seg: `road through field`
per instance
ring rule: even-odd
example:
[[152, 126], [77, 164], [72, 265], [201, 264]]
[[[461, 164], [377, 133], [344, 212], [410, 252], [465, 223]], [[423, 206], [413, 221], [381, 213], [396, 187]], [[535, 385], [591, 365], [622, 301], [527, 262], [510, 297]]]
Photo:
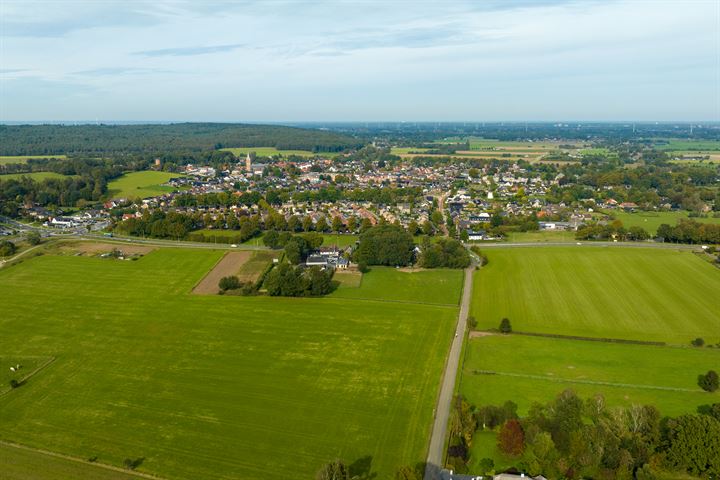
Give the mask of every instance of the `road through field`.
[[443, 466], [445, 441], [455, 383], [459, 365], [469, 309], [472, 296], [473, 276], [476, 266], [474, 261], [465, 271], [465, 275], [461, 303], [455, 335], [453, 339], [443, 375], [432, 430], [425, 471], [425, 480], [433, 480], [440, 479]]

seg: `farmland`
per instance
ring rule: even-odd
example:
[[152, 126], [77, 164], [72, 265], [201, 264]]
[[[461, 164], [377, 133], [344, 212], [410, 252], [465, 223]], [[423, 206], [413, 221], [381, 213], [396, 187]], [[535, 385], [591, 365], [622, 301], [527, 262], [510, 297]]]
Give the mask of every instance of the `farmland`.
[[[518, 404], [520, 414], [524, 415], [533, 402], [545, 403], [567, 388], [571, 388], [585, 398], [601, 392], [610, 405], [654, 404], [664, 414], [672, 416], [695, 411], [697, 406], [720, 401], [720, 393], [709, 395], [697, 386], [697, 375], [714, 367], [720, 362], [720, 351], [704, 348], [682, 348], [662, 346], [622, 344], [512, 335], [496, 335], [471, 339], [467, 348], [461, 383], [463, 394], [484, 404], [500, 404], [510, 399]], [[479, 371], [492, 371], [494, 375], [480, 374]], [[523, 355], [523, 362], [517, 362], [517, 354]]]
[[680, 219], [689, 219], [703, 223], [709, 223], [720, 224], [720, 217], [694, 217], [690, 218], [687, 211], [657, 212], [637, 212], [633, 213], [618, 211], [612, 214], [614, 218], [620, 220], [625, 228], [636, 226], [642, 227], [652, 235], [656, 233], [657, 229], [661, 224], [676, 225]]
[[137, 480], [137, 476], [107, 469], [88, 463], [52, 456], [45, 453], [38, 452], [3, 444], [0, 448], [0, 463], [4, 480], [26, 480], [31, 478], [35, 480], [75, 480], [79, 479], [90, 480]]
[[496, 328], [501, 318], [509, 317], [515, 329], [521, 331], [571, 335], [649, 340], [685, 344], [695, 337], [709, 336], [720, 331], [720, 311], [718, 307], [716, 293], [720, 287], [720, 271], [691, 253], [662, 249], [632, 249], [597, 247], [546, 247], [528, 251], [505, 249], [489, 251], [489, 264], [476, 274], [472, 312], [478, 319], [480, 328]]
[[248, 153], [253, 152], [259, 157], [265, 157], [281, 155], [285, 157], [292, 155], [304, 157], [315, 157], [317, 156], [329, 158], [338, 155], [338, 153], [324, 152], [315, 153], [310, 151], [302, 150], [279, 150], [274, 147], [238, 147], [234, 148], [222, 148], [221, 151], [229, 151], [242, 160]]
[[165, 172], [151, 171], [143, 171], [124, 174], [120, 177], [108, 183], [108, 189], [111, 195], [116, 198], [129, 198], [129, 199], [150, 197], [174, 191], [174, 188], [161, 185], [172, 178], [176, 178], [182, 176], [181, 174]]
[[[375, 295], [401, 274], [425, 280], [411, 284], [405, 304], [338, 298], [305, 299], [189, 295], [192, 288], [218, 261], [223, 252], [206, 250], [157, 249], [134, 261], [68, 256], [43, 255], [0, 271], [0, 297], [4, 298], [0, 343], [4, 358], [56, 357], [54, 361], [22, 386], [0, 397], [0, 439], [82, 458], [98, 456], [98, 462], [120, 466], [125, 458], [145, 458], [137, 470], [175, 479], [311, 477], [319, 466], [336, 457], [385, 479], [392, 476], [398, 466], [423, 461], [441, 369], [457, 311], [457, 307], [421, 305], [423, 289], [445, 279], [448, 285], [434, 300], [440, 303], [457, 303], [460, 275], [455, 272], [402, 273], [389, 269], [370, 272], [362, 282], [363, 297]], [[16, 463], [30, 462], [4, 450], [0, 461], [4, 469]], [[55, 468], [52, 459], [39, 468]]]

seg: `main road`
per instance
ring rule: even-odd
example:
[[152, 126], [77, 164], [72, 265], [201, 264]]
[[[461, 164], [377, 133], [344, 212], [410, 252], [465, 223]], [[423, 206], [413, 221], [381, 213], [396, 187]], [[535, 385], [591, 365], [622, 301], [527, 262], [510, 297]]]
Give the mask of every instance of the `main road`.
[[435, 413], [425, 471], [425, 480], [439, 480], [444, 463], [444, 456], [446, 432], [449, 420], [451, 405], [455, 387], [456, 377], [460, 361], [472, 293], [473, 275], [477, 264], [473, 258], [472, 264], [465, 269], [462, 296], [457, 324], [443, 375]]

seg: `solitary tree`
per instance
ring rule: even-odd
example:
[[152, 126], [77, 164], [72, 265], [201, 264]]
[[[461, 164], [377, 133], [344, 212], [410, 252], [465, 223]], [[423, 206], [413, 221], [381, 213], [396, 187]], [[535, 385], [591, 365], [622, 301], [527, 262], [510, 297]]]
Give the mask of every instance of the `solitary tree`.
[[33, 230], [31, 230], [26, 234], [26, 238], [28, 242], [32, 245], [36, 245], [40, 244], [41, 240], [41, 236], [40, 235], [37, 231]]
[[508, 318], [503, 318], [501, 321], [499, 328], [500, 332], [504, 334], [508, 334], [512, 332], [512, 329], [511, 324]]
[[316, 480], [349, 480], [350, 477], [348, 468], [341, 460], [337, 459], [324, 465], [316, 474]]
[[698, 375], [698, 385], [704, 390], [708, 392], [713, 392], [717, 391], [720, 385], [720, 380], [717, 372], [713, 370], [709, 370], [705, 375]]
[[516, 456], [522, 454], [524, 447], [524, 433], [519, 421], [513, 419], [504, 423], [498, 435], [498, 448], [507, 455]]

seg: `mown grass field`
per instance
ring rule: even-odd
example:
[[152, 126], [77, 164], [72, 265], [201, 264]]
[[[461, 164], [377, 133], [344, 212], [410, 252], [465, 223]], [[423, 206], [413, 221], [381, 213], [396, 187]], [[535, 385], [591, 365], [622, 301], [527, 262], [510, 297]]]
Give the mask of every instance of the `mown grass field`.
[[63, 159], [67, 157], [64, 155], [21, 155], [19, 156], [0, 156], [0, 165], [20, 163], [26, 163], [30, 159], [41, 159], [52, 158]]
[[[223, 252], [207, 250], [158, 249], [135, 261], [43, 255], [0, 270], [0, 298], [4, 299], [0, 322], [0, 352], [9, 357], [53, 356], [57, 359], [20, 388], [0, 397], [0, 439], [84, 458], [98, 456], [98, 462], [121, 465], [124, 458], [145, 458], [138, 470], [172, 479], [223, 478], [263, 479], [310, 478], [323, 463], [338, 457], [350, 464], [370, 463], [370, 472], [390, 479], [399, 465], [420, 463], [425, 455], [438, 384], [458, 308], [407, 303], [398, 304], [340, 298], [302, 299], [189, 295], [192, 287], [217, 261]], [[403, 285], [409, 301], [426, 299], [415, 289], [428, 287], [422, 283]], [[0, 459], [0, 471], [5, 471], [19, 458], [4, 451]]]
[[2, 469], [2, 480], [76, 480], [80, 479], [87, 480], [138, 480], [137, 476], [107, 469], [94, 465], [56, 457], [42, 453], [27, 450], [8, 445], [0, 444], [0, 465]]
[[336, 298], [381, 300], [392, 302], [403, 302], [444, 305], [459, 305], [463, 279], [461, 270], [440, 269], [409, 272], [402, 269], [397, 269], [390, 267], [372, 267], [368, 273], [363, 274], [360, 287], [341, 285], [330, 295]]
[[[624, 344], [510, 335], [497, 335], [470, 339], [462, 373], [461, 389], [464, 395], [482, 404], [501, 404], [510, 399], [518, 404], [520, 414], [524, 415], [533, 402], [548, 402], [564, 389], [571, 388], [584, 398], [599, 393], [604, 396], [609, 406], [630, 406], [634, 404], [653, 404], [665, 415], [676, 415], [694, 412], [699, 405], [720, 402], [720, 392], [709, 394], [697, 386], [697, 375], [717, 367], [720, 362], [720, 350], [707, 348], [686, 348]], [[494, 371], [496, 375], [476, 374], [480, 371]]]
[[307, 157], [325, 157], [329, 158], [338, 155], [338, 153], [324, 152], [315, 153], [310, 151], [298, 150], [279, 150], [274, 147], [237, 147], [235, 148], [222, 148], [221, 151], [229, 151], [242, 160], [248, 153], [253, 152], [259, 157], [265, 157], [281, 155], [286, 157], [292, 155]]
[[515, 330], [533, 332], [583, 336], [659, 341], [686, 345], [692, 338], [718, 336], [720, 331], [720, 311], [717, 294], [720, 289], [720, 271], [689, 252], [666, 249], [636, 249], [630, 248], [573, 246], [526, 249], [488, 249], [489, 264], [476, 273], [471, 310], [478, 320], [480, 329], [497, 328], [503, 316], [510, 319]]
[[31, 179], [39, 182], [48, 179], [58, 179], [69, 178], [68, 176], [53, 172], [33, 172], [29, 173], [4, 174], [0, 175], [0, 181], [7, 180], [15, 179], [19, 179], [23, 177], [27, 177]]
[[689, 219], [703, 223], [709, 223], [720, 224], [720, 217], [696, 217], [690, 218], [687, 211], [641, 212], [630, 213], [622, 211], [612, 212], [614, 217], [622, 222], [625, 228], [633, 226], [638, 226], [643, 228], [651, 234], [655, 235], [658, 227], [662, 224], [676, 225], [680, 219]]
[[160, 185], [171, 179], [183, 176], [182, 174], [156, 171], [141, 171], [124, 174], [120, 177], [109, 182], [108, 187], [109, 194], [114, 198], [126, 198], [130, 199], [141, 198], [146, 198], [160, 195], [174, 191], [173, 187]]

